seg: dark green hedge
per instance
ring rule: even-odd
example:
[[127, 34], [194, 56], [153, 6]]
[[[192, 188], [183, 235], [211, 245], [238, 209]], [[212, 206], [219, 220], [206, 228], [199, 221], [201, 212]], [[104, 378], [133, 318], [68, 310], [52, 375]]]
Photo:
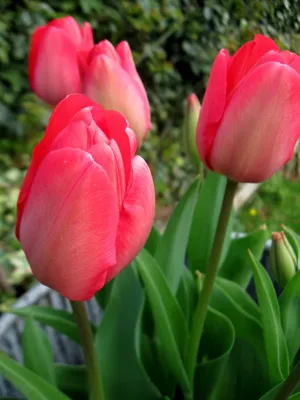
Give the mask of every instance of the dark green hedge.
[[48, 110], [29, 92], [27, 77], [27, 57], [30, 35], [34, 28], [54, 18], [70, 14], [80, 22], [89, 21], [92, 25], [96, 42], [106, 38], [115, 43], [125, 38], [131, 45], [139, 71], [147, 89], [152, 109], [153, 130], [143, 149], [143, 153], [150, 163], [155, 177], [158, 195], [168, 202], [182, 191], [188, 181], [185, 177], [191, 168], [181, 153], [180, 132], [183, 102], [189, 91], [194, 91], [202, 97], [211, 64], [218, 50], [222, 47], [227, 47], [232, 52], [245, 41], [251, 39], [255, 33], [260, 32], [271, 36], [282, 46], [298, 52], [300, 47], [300, 6], [298, 1], [290, 0], [219, 0], [194, 1], [190, 0], [103, 0], [50, 0], [46, 2], [31, 0], [1, 0], [0, 11], [0, 140], [1, 152], [14, 156], [20, 164], [19, 155], [29, 153], [34, 143], [40, 136], [47, 120]]

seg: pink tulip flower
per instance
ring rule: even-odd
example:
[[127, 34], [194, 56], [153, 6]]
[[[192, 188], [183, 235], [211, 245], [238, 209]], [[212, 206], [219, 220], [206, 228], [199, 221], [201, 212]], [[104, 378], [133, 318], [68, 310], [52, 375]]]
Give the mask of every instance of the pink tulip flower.
[[72, 94], [62, 101], [54, 110], [44, 136], [34, 150], [31, 164], [22, 186], [18, 202], [18, 212], [16, 234], [24, 250], [34, 275], [44, 284], [56, 290], [62, 295], [71, 300], [82, 301], [88, 300], [110, 280], [132, 261], [142, 248], [150, 232], [154, 216], [155, 201], [153, 180], [147, 164], [140, 156], [135, 155], [137, 144], [136, 136], [129, 127], [125, 118], [117, 111], [106, 111], [83, 94]]
[[238, 182], [260, 182], [269, 178], [291, 158], [293, 154], [294, 147], [300, 135], [300, 57], [288, 51], [280, 51], [277, 45], [270, 39], [262, 35], [256, 35], [254, 39], [242, 46], [231, 58], [226, 50], [221, 50], [217, 56], [214, 62], [200, 113], [197, 129], [197, 145], [200, 157], [208, 168]]
[[137, 72], [128, 43], [124, 41], [120, 43], [115, 49], [109, 41], [105, 40], [94, 46], [89, 55], [87, 62], [87, 68], [84, 75], [83, 90], [90, 98], [97, 102], [106, 109], [113, 109], [122, 113], [127, 119], [138, 138], [139, 145], [142, 143], [151, 127], [150, 116], [150, 108], [146, 92], [142, 82]]
[[81, 92], [81, 75], [85, 65], [87, 55], [93, 46], [93, 34], [89, 23], [84, 23], [82, 29], [72, 17], [67, 17], [53, 20], [46, 25], [36, 29], [32, 36], [29, 55], [29, 77], [31, 88], [41, 99], [50, 104], [55, 105], [70, 93]]

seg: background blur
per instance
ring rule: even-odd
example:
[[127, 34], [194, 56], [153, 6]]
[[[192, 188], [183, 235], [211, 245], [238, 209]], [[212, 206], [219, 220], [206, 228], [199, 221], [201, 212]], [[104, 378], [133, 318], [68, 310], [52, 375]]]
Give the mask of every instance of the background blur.
[[[0, 0], [0, 267], [4, 268], [10, 281], [21, 291], [28, 283], [24, 278], [29, 270], [14, 235], [15, 205], [20, 184], [29, 161], [32, 148], [42, 135], [51, 111], [29, 91], [27, 75], [27, 57], [31, 33], [36, 27], [61, 16], [72, 15], [80, 22], [89, 21], [93, 28], [95, 42], [108, 38], [113, 44], [126, 39], [131, 46], [138, 70], [145, 85], [151, 105], [153, 129], [143, 147], [142, 154], [149, 163], [155, 180], [158, 203], [158, 217], [163, 219], [185, 190], [196, 173], [182, 152], [181, 128], [184, 100], [191, 91], [195, 92], [201, 101], [212, 62], [220, 48], [225, 47], [232, 53], [244, 42], [252, 39], [255, 33], [262, 33], [271, 37], [283, 48], [300, 53], [300, 2], [296, 0], [208, 0], [204, 1], [188, 0], [78, 0], [49, 0], [45, 2], [33, 0]], [[300, 232], [300, 212], [295, 205], [300, 199], [299, 165], [298, 158], [286, 169], [285, 174], [278, 174], [270, 181], [263, 185], [253, 200], [242, 209], [236, 223], [236, 230], [249, 230], [265, 222], [275, 229], [283, 221]]]

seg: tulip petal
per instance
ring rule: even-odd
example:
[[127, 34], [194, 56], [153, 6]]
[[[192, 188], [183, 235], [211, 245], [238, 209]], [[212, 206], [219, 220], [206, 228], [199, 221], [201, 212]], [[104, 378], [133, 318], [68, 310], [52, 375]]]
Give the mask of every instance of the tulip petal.
[[88, 300], [102, 287], [106, 279], [107, 269], [115, 265], [116, 259], [115, 243], [118, 220], [118, 210], [116, 198], [113, 188], [105, 171], [93, 161], [92, 157], [84, 151], [73, 149], [65, 149], [50, 152], [42, 162], [36, 175], [27, 200], [21, 222], [20, 231], [20, 240], [33, 272], [38, 279], [59, 292], [70, 300], [81, 301]]
[[142, 248], [146, 241], [151, 229], [154, 217], [155, 205], [155, 195], [152, 177], [148, 166], [144, 160], [139, 156], [135, 156], [132, 163], [133, 171], [133, 175], [132, 184], [126, 195], [120, 215], [116, 244], [117, 266], [108, 270], [107, 282], [115, 276], [135, 258]]
[[285, 163], [291, 158], [295, 144], [300, 134], [300, 76], [292, 67], [271, 61], [256, 68], [245, 78], [234, 92], [228, 104], [222, 121], [219, 127], [214, 143], [210, 161], [214, 171], [224, 174], [233, 180], [241, 182], [259, 182], [267, 179]]
[[82, 41], [80, 45], [77, 49], [77, 53], [78, 61], [81, 77], [83, 80], [83, 78], [88, 66], [88, 59], [90, 52], [94, 45], [93, 34], [92, 29], [89, 23], [85, 22], [82, 28]]
[[[72, 117], [84, 107], [95, 105], [99, 108], [101, 107], [87, 97], [87, 96], [80, 94], [71, 94], [61, 101], [53, 112], [43, 139], [34, 149], [30, 166], [26, 174], [18, 199], [16, 233], [17, 239], [19, 236], [19, 224], [21, 216], [23, 212], [24, 205], [37, 170], [42, 160], [45, 156], [53, 141], [60, 132], [68, 123]], [[82, 115], [89, 113], [89, 110], [85, 109], [81, 111]]]
[[93, 34], [91, 26], [88, 22], [86, 22], [83, 24], [82, 31], [82, 42], [80, 47], [81, 49], [86, 51], [91, 49], [93, 47], [94, 43]]
[[150, 108], [148, 99], [146, 91], [138, 73], [134, 62], [129, 44], [125, 41], [121, 41], [116, 48], [116, 52], [117, 52], [120, 58], [122, 67], [132, 76], [138, 88], [140, 95], [143, 99], [145, 111], [145, 115], [148, 115], [148, 120], [149, 124], [148, 129], [149, 131], [151, 129], [150, 114]]
[[64, 98], [67, 94], [80, 92], [81, 88], [80, 73], [77, 61], [77, 51], [73, 42], [63, 30], [53, 27], [49, 27], [43, 31], [42, 38], [40, 30], [38, 33], [39, 46], [34, 45], [34, 49], [30, 56], [36, 61], [30, 61], [30, 82], [35, 93], [42, 99], [51, 104], [56, 104]]
[[92, 50], [89, 55], [88, 62], [89, 64], [96, 56], [101, 55], [106, 55], [118, 64], [120, 64], [120, 58], [115, 49], [113, 45], [107, 40], [103, 40], [94, 46]]
[[148, 117], [145, 112], [144, 101], [141, 97], [138, 90], [131, 77], [121, 66], [105, 55], [100, 55], [95, 58], [90, 65], [86, 74], [86, 78], [84, 82], [84, 92], [92, 99], [100, 104], [106, 109], [110, 109], [118, 111], [124, 115], [128, 119], [130, 126], [136, 133], [140, 143], [148, 130], [149, 126]]
[[238, 83], [242, 80], [261, 57], [266, 53], [272, 50], [275, 51], [279, 51], [279, 49], [275, 42], [269, 38], [265, 36], [258, 34], [252, 41], [248, 42], [244, 45], [233, 55], [231, 65], [228, 74], [228, 84], [227, 91], [228, 95], [232, 92]]
[[[48, 150], [48, 152], [65, 148], [75, 148], [86, 151], [91, 154], [95, 162], [101, 166], [107, 173], [111, 183], [118, 195], [118, 204], [121, 205], [123, 201], [125, 190], [125, 181], [123, 160], [119, 149], [114, 140], [110, 141], [107, 137], [96, 124], [93, 119], [88, 125], [81, 119], [74, 118], [57, 136]], [[78, 112], [75, 117], [81, 116], [82, 112]], [[123, 129], [123, 135], [126, 135]], [[131, 159], [130, 161], [130, 169], [131, 167]]]
[[48, 26], [59, 28], [65, 31], [76, 47], [77, 48], [81, 45], [82, 39], [82, 32], [81, 28], [74, 18], [70, 16], [59, 18], [53, 20], [49, 22]]
[[[131, 160], [137, 150], [137, 139], [136, 135], [133, 131], [129, 126], [128, 122], [124, 116], [120, 113], [116, 111], [110, 110], [101, 111], [101, 108], [98, 104], [96, 107], [91, 108], [92, 117], [95, 122], [105, 133], [109, 139], [114, 138], [120, 147], [125, 165], [129, 162], [131, 163]], [[127, 135], [124, 135], [124, 131], [125, 131]]]
[[128, 123], [124, 116], [119, 113], [118, 111], [109, 110], [104, 112], [104, 120], [105, 132], [110, 140], [114, 139], [118, 146], [120, 152], [122, 156], [123, 164], [123, 169], [125, 173], [125, 178], [127, 183], [131, 172], [131, 160], [132, 160], [130, 144], [129, 137], [126, 131]]
[[51, 136], [52, 140], [68, 123], [74, 115], [86, 107], [95, 106], [101, 108], [100, 106], [84, 94], [76, 94], [71, 94], [62, 100], [54, 110], [49, 121], [46, 131], [45, 136]]
[[129, 140], [130, 148], [131, 157], [132, 159], [137, 150], [137, 144], [138, 146], [137, 139], [137, 138], [133, 130], [128, 126], [125, 130], [128, 136]]
[[203, 101], [199, 117], [197, 128], [197, 134], [196, 138], [199, 155], [203, 162], [209, 167], [208, 158], [217, 130], [217, 124], [221, 119], [224, 112], [226, 101], [226, 93], [227, 87], [226, 85], [228, 66], [230, 62], [230, 58], [227, 50], [222, 49], [218, 54], [213, 64], [209, 80]]
[[43, 26], [36, 28], [32, 35], [30, 43], [30, 47], [28, 63], [29, 71], [29, 82], [32, 89], [32, 90], [36, 90], [33, 88], [35, 87], [34, 74], [37, 63], [39, 52], [40, 47], [46, 32], [48, 28], [47, 26]]
[[260, 65], [262, 65], [268, 62], [277, 62], [279, 63], [288, 65], [294, 69], [298, 72], [300, 72], [300, 56], [297, 55], [288, 51], [279, 52], [277, 51], [270, 51], [260, 58], [253, 68], [256, 68]]

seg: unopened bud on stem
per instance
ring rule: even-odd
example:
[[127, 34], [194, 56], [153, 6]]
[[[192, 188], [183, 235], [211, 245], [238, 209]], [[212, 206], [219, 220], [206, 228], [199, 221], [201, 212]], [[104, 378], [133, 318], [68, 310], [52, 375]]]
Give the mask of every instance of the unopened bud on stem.
[[297, 270], [297, 260], [294, 252], [284, 233], [285, 232], [273, 232], [272, 235], [272, 246], [270, 252], [270, 258], [271, 274], [276, 282], [283, 288], [295, 274]]

